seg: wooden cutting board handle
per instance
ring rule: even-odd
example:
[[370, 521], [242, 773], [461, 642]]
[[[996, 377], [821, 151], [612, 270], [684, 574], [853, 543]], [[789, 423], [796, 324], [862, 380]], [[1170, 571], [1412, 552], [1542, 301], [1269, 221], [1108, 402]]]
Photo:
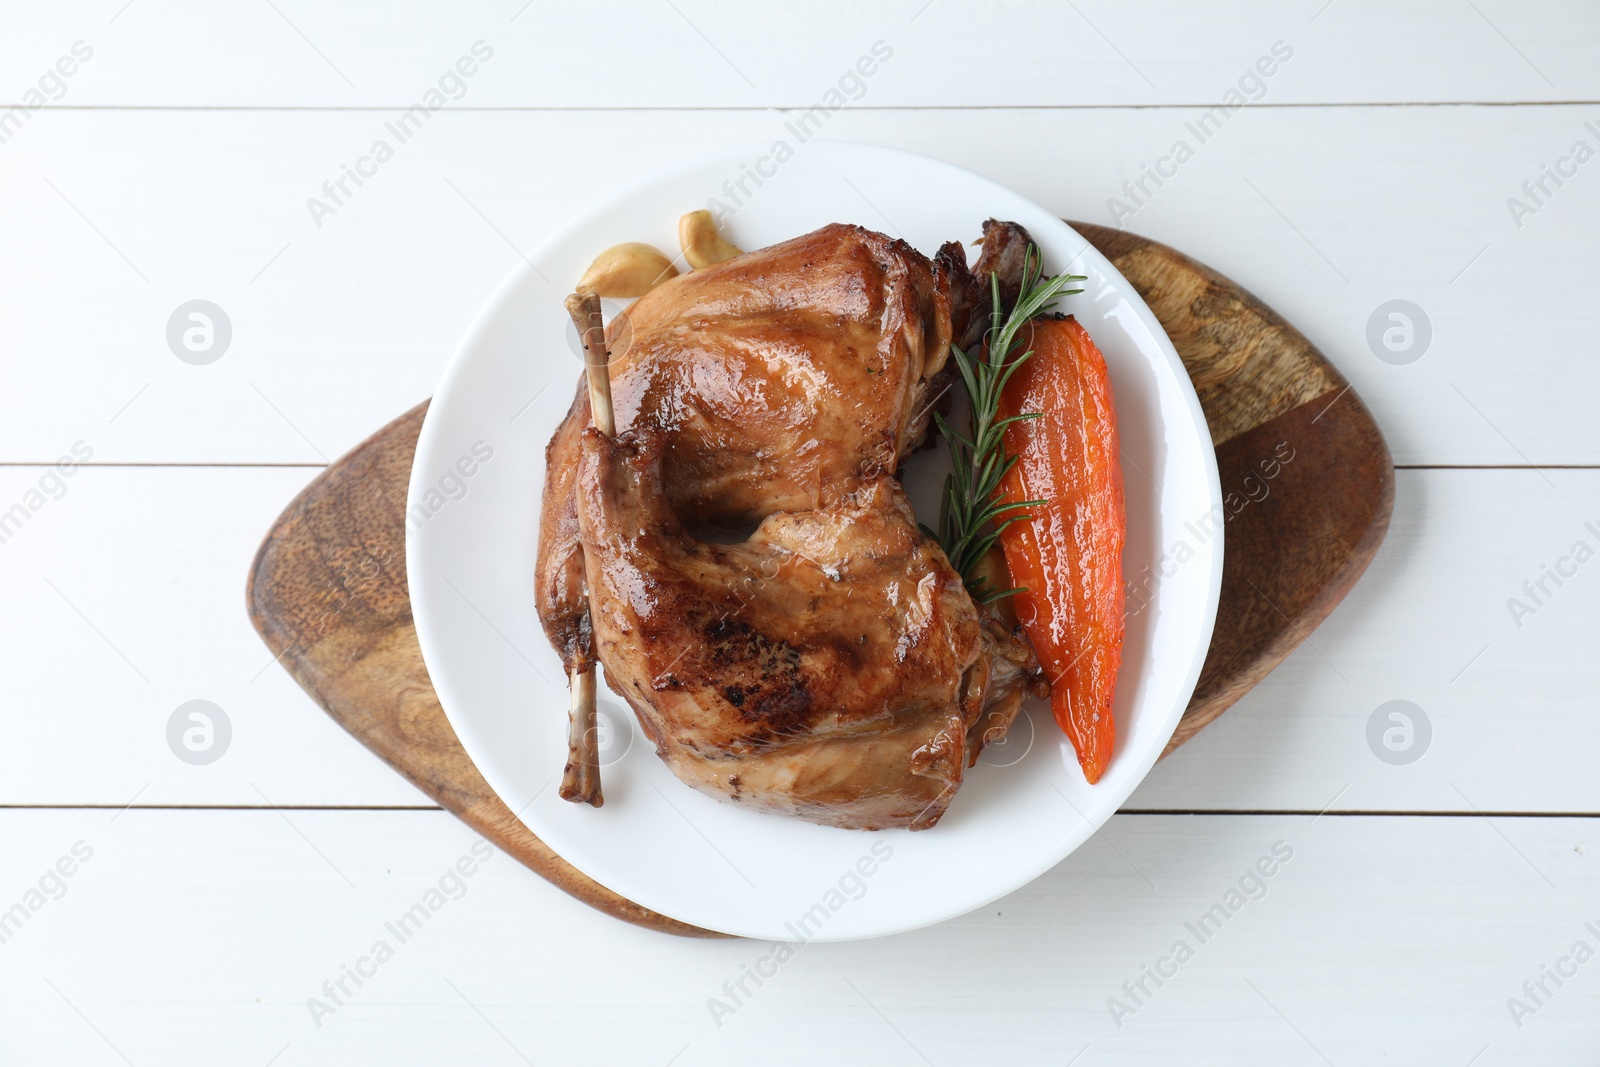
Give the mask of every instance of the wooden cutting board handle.
[[[1171, 248], [1133, 235], [1074, 222], [1143, 296], [1172, 339], [1194, 383], [1209, 422], [1227, 509], [1223, 587], [1214, 637], [1194, 696], [1166, 751], [1175, 750], [1261, 680], [1323, 620], [1365, 570], [1386, 532], [1393, 501], [1393, 465], [1377, 424], [1343, 377], [1301, 334], [1245, 290]], [[650, 929], [686, 936], [724, 936], [662, 916], [606, 889], [568, 864], [523, 825], [485, 782], [451, 730], [428, 678], [415, 633], [405, 575], [404, 512], [411, 465], [426, 403], [398, 418], [317, 476], [292, 502], [265, 537], [252, 566], [246, 595], [252, 621], [268, 647], [319, 705], [351, 735], [480, 834], [568, 893], [603, 912]]]

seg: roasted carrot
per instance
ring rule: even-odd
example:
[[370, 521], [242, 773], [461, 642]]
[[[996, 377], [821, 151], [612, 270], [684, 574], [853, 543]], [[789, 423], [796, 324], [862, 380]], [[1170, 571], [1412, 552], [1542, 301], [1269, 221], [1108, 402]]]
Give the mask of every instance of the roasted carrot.
[[1124, 636], [1122, 557], [1126, 528], [1115, 414], [1105, 360], [1087, 333], [1073, 317], [1035, 319], [1027, 344], [1034, 354], [1013, 373], [1000, 398], [1000, 417], [1038, 412], [1039, 417], [1011, 423], [1005, 430], [1005, 449], [1018, 458], [1000, 489], [1008, 502], [1041, 501], [1025, 509], [1030, 518], [1007, 525], [1000, 538], [1013, 585], [1026, 591], [1015, 594], [1017, 614], [1051, 683], [1053, 717], [1072, 742], [1088, 782], [1098, 782], [1110, 760], [1115, 736], [1112, 701]]

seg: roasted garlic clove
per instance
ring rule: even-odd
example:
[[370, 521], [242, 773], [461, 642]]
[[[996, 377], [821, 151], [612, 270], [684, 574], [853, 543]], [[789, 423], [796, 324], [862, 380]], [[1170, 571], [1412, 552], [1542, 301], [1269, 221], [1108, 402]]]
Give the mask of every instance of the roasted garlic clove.
[[597, 256], [576, 284], [579, 292], [591, 292], [605, 298], [629, 298], [641, 296], [657, 285], [677, 275], [677, 270], [665, 255], [650, 245], [637, 242], [627, 242], [610, 247]]
[[691, 269], [698, 269], [733, 258], [743, 253], [740, 249], [720, 237], [711, 214], [708, 210], [699, 210], [682, 215], [679, 224], [679, 238], [682, 251]]

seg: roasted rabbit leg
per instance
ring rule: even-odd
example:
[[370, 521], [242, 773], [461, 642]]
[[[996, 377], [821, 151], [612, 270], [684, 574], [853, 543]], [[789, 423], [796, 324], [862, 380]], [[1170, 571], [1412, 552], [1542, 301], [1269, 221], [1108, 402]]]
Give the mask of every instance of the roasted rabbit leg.
[[585, 548], [592, 617], [609, 684], [629, 701], [663, 759], [680, 779], [699, 790], [744, 806], [846, 828], [927, 827], [938, 821], [962, 779], [975, 708], [963, 708], [963, 684], [983, 645], [978, 610], [935, 542], [920, 531], [898, 484], [888, 477], [862, 482], [854, 493], [824, 509], [770, 515], [746, 542], [729, 545], [702, 542], [688, 533], [670, 508], [662, 474], [665, 439], [649, 431], [621, 435], [615, 442], [590, 429], [582, 442], [578, 509]]
[[[1004, 304], [1028, 238], [1021, 226], [989, 220], [975, 275], [960, 244], [947, 245], [930, 261], [902, 242], [853, 226], [836, 225], [669, 280], [650, 291], [608, 327], [609, 382], [619, 449], [648, 457], [649, 501], [595, 491], [580, 522], [580, 474], [599, 445], [584, 440], [592, 419], [590, 391], [582, 389], [548, 449], [535, 598], [546, 633], [574, 678], [603, 661], [611, 688], [624, 693], [677, 775], [716, 796], [837, 826], [932, 826], [982, 745], [1004, 734], [1026, 694], [1047, 692], [1025, 636], [973, 604], [934, 543], [922, 537], [894, 477], [920, 441], [954, 371], [946, 358], [953, 338], [969, 348], [986, 328], [996, 277]], [[741, 680], [687, 691], [654, 685], [664, 668], [618, 606], [641, 611], [627, 583], [648, 574], [675, 574], [701, 555], [758, 569], [760, 582], [735, 597], [742, 611], [763, 613], [762, 642], [779, 626], [806, 621], [807, 648], [848, 650], [827, 664], [833, 687], [808, 686], [796, 742], [779, 746], [778, 734], [758, 748], [710, 748], [684, 731], [658, 730], [694, 704], [706, 729], [722, 717], [753, 723], [769, 705]], [[918, 584], [933, 574], [939, 602], [961, 602], [965, 622], [945, 636], [943, 671], [901, 659], [903, 632], [920, 609], [896, 567], [914, 567]], [[657, 639], [676, 641], [668, 656], [734, 656], [753, 636], [695, 626], [657, 611], [645, 613]], [[674, 549], [645, 552], [622, 570], [600, 564], [617, 556], [616, 532], [643, 513], [662, 530], [672, 523]], [[787, 545], [798, 530], [852, 563], [850, 582], [831, 579], [809, 598], [777, 581], [815, 574], [817, 553]], [[743, 545], [711, 545], [693, 535], [704, 528], [758, 524], [758, 535]], [[720, 579], [692, 582], [682, 604], [716, 603]], [[836, 608], [872, 604], [861, 618]], [[618, 610], [597, 622], [601, 602]], [[742, 772], [733, 761], [761, 757]], [[803, 662], [821, 671], [816, 650]]]

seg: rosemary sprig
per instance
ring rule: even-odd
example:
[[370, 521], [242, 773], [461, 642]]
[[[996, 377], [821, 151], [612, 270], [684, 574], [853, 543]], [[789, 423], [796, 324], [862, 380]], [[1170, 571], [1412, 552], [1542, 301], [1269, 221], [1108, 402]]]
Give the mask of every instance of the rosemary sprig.
[[946, 480], [937, 539], [976, 602], [986, 604], [1024, 590], [1019, 588], [991, 590], [975, 570], [1007, 525], [1032, 517], [1022, 509], [1043, 504], [1042, 500], [1003, 503], [998, 497], [1001, 481], [1018, 460], [1004, 450], [1004, 430], [1011, 423], [1040, 417], [1041, 413], [1025, 413], [1002, 419], [997, 417], [1001, 393], [1012, 374], [1033, 355], [1032, 349], [1016, 352], [1024, 344], [1023, 329], [1034, 318], [1052, 309], [1059, 297], [1084, 291], [1065, 287], [1087, 277], [1075, 274], [1043, 278], [1042, 257], [1036, 246], [1030, 245], [1025, 254], [1022, 284], [1016, 304], [1008, 314], [1003, 307], [998, 276], [991, 275], [991, 327], [984, 333], [988, 348], [970, 356], [952, 343], [950, 351], [966, 387], [971, 409], [971, 437], [957, 431], [938, 413], [933, 416], [950, 452], [953, 470]]

